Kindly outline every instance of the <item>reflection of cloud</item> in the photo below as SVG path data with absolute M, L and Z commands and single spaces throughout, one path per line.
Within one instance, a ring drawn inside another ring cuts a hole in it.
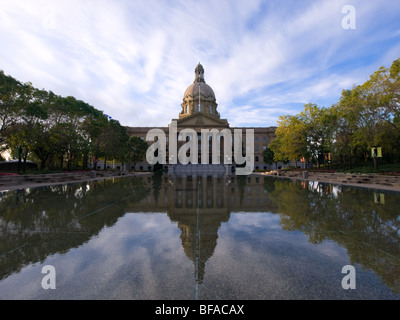
M 176 250 L 182 246 L 179 240 L 179 230 L 175 224 L 171 224 L 167 216 L 160 214 L 127 214 L 112 227 L 103 229 L 98 235 L 82 246 L 64 253 L 48 257 L 44 264 L 53 264 L 57 272 L 57 289 L 53 292 L 44 292 L 41 288 L 40 283 L 42 275 L 38 266 L 25 268 L 18 275 L 12 276 L 0 283 L 0 288 L 7 288 L 7 290 L 0 290 L 0 298 L 9 296 L 18 299 L 23 299 L 32 297 L 69 299 L 73 297 L 77 299 L 144 299 L 157 297 L 164 298 L 175 294 L 165 287 L 169 278 L 160 278 L 158 274 L 163 274 L 163 265 L 173 266 L 177 273 L 170 278 L 184 276 L 190 281 L 192 277 L 193 267 L 184 254 L 183 250 Z
M 129 213 L 122 217 L 111 227 L 105 228 L 89 241 L 80 247 L 48 257 L 45 261 L 24 268 L 17 274 L 12 275 L 0 282 L 0 299 L 109 299 L 192 299 L 195 295 L 194 269 L 192 262 L 186 256 L 180 240 L 181 232 L 177 223 L 172 223 L 167 214 L 157 214 Z M 317 245 L 310 242 L 305 234 L 299 231 L 283 231 L 279 226 L 280 219 L 278 214 L 238 212 L 230 214 L 230 220 L 220 225 L 218 232 L 218 242 L 212 256 L 206 261 L 204 282 L 199 286 L 199 298 L 204 299 L 326 299 L 394 298 L 382 286 L 381 281 L 371 272 L 357 268 L 357 280 L 367 287 L 349 293 L 341 288 L 342 267 L 350 263 L 346 249 L 340 246 L 335 241 L 324 241 Z M 57 289 L 53 291 L 46 291 L 41 288 L 41 267 L 46 264 L 54 265 L 57 273 Z M 203 228 L 203 236 L 207 238 L 207 229 Z
M 55 1 L 4 0 L 0 12 L 0 41 L 7 44 L 7 49 L 0 52 L 3 70 L 22 81 L 32 81 L 34 85 L 65 96 L 72 95 L 89 103 L 111 115 L 125 125 L 163 126 L 178 113 L 184 89 L 193 81 L 192 71 L 199 60 L 206 68 L 206 80 L 215 90 L 221 113 L 229 119 L 231 108 L 238 109 L 250 104 L 260 117 L 283 105 L 292 104 L 297 109 L 309 101 L 331 104 L 337 101 L 344 86 L 363 82 L 368 75 L 382 64 L 389 65 L 398 55 L 396 48 L 399 27 L 396 15 L 400 5 L 393 1 L 356 1 L 351 4 L 357 9 L 357 30 L 347 32 L 341 28 L 341 8 L 347 1 L 298 2 L 287 0 L 278 4 L 255 0 L 243 2 L 219 1 L 177 1 L 173 3 L 156 1 L 119 1 L 115 3 L 107 1 Z M 234 126 L 259 123 L 253 114 L 248 114 L 244 118 L 231 121 Z M 277 115 L 270 119 L 264 118 L 266 124 L 274 126 Z M 388 48 L 382 53 L 380 47 Z M 385 17 L 384 21 L 375 17 Z
M 237 230 L 235 229 L 244 230 L 242 229 L 248 230 L 251 228 L 259 228 L 263 230 L 274 229 L 281 229 L 280 223 L 280 219 L 279 215 L 260 212 L 258 213 L 254 212 L 250 213 L 242 212 L 235 212 L 230 218 L 229 222 L 232 230 Z M 256 219 L 254 219 L 255 215 L 259 217 Z
M 68 269 L 75 270 L 74 274 L 79 275 L 79 278 L 89 278 L 92 283 L 99 279 L 98 284 L 102 291 L 106 288 L 115 288 L 122 278 L 129 277 L 129 273 L 135 273 L 140 280 L 129 284 L 139 292 L 160 295 L 157 280 L 154 259 L 172 262 L 181 254 L 175 247 L 180 244 L 176 240 L 176 226 L 166 224 L 168 218 L 159 214 L 128 214 L 121 219 L 113 227 L 102 230 L 99 235 L 82 248 L 78 248 L 77 256 L 79 260 L 68 259 Z M 93 294 L 105 294 L 105 292 L 94 293 L 91 289 L 81 298 L 85 298 Z M 90 261 L 82 261 L 82 257 L 94 258 Z
M 258 214 L 232 214 L 229 222 L 221 227 L 219 241 L 214 256 L 210 260 L 207 266 L 207 275 L 205 285 L 209 282 L 225 283 L 225 298 L 231 299 L 228 292 L 232 291 L 232 299 L 236 293 L 238 287 L 242 291 L 245 283 L 252 283 L 252 287 L 247 289 L 245 296 L 250 299 L 318 299 L 322 296 L 321 289 L 326 290 L 324 296 L 331 290 L 332 295 L 341 296 L 342 292 L 334 289 L 338 280 L 336 266 L 340 267 L 348 263 L 346 250 L 329 241 L 316 245 L 312 245 L 304 234 L 297 232 L 282 232 L 276 225 L 279 221 L 278 215 L 260 213 Z M 244 223 L 243 229 L 237 227 L 239 221 Z M 245 226 L 255 226 L 248 230 Z M 308 285 L 307 290 L 300 287 Z M 246 267 L 242 266 L 244 260 Z

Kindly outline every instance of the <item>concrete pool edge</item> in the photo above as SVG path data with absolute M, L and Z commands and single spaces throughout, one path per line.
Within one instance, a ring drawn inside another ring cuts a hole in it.
M 314 181 L 352 187 L 360 187 L 364 188 L 400 192 L 400 176 L 371 174 L 350 174 L 340 173 L 318 172 L 309 171 L 307 179 L 303 177 L 302 171 L 273 171 L 271 172 L 253 172 L 252 175 L 277 178 L 284 178 L 294 180 L 310 182 Z M 34 175 L 6 176 L 0 176 L 0 192 L 11 191 L 22 189 L 48 186 L 73 183 L 87 181 L 97 181 L 112 178 L 118 178 L 145 175 L 152 175 L 152 172 L 108 172 L 99 171 L 94 174 L 93 172 L 61 173 L 56 174 Z
M 0 192 L 13 191 L 21 189 L 41 187 L 51 186 L 64 184 L 68 184 L 87 181 L 97 181 L 114 178 L 121 178 L 153 174 L 150 172 L 110 172 L 96 171 L 96 174 L 92 172 L 62 173 L 51 174 L 35 175 L 7 176 L 0 176 Z
M 290 171 L 286 172 L 282 171 L 272 171 L 270 172 L 256 172 L 252 174 L 266 177 L 281 178 L 309 182 L 320 182 L 352 187 L 359 187 L 371 189 L 400 192 L 400 176 L 371 174 L 351 174 L 341 173 L 319 172 L 308 171 L 308 178 L 303 177 L 303 171 Z

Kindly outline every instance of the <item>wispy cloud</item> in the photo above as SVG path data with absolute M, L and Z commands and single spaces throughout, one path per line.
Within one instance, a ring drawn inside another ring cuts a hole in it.
M 362 81 L 382 64 L 388 65 L 397 58 L 400 39 L 399 4 L 392 1 L 352 1 L 357 13 L 357 30 L 344 30 L 341 26 L 342 8 L 346 1 L 286 1 L 282 2 L 250 0 L 246 1 L 126 1 L 86 0 L 52 1 L 2 0 L 0 8 L 0 69 L 22 81 L 32 81 L 35 86 L 63 95 L 73 95 L 112 115 L 124 125 L 149 126 L 164 126 L 179 113 L 184 91 L 193 80 L 194 66 L 200 61 L 204 64 L 206 80 L 214 89 L 221 114 L 233 125 L 275 125 L 279 113 L 296 112 L 308 101 L 329 104 L 337 101 L 344 86 Z

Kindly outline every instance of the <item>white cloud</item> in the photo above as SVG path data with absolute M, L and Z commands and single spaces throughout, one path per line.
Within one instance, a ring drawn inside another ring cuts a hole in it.
M 49 90 L 61 95 L 72 95 L 108 113 L 125 125 L 164 126 L 178 116 L 184 90 L 192 82 L 195 65 L 200 61 L 206 69 L 206 81 L 214 88 L 221 114 L 237 126 L 242 123 L 260 125 L 260 121 L 265 121 L 265 125 L 274 125 L 277 107 L 288 103 L 301 105 L 309 100 L 332 101 L 339 98 L 342 86 L 362 80 L 382 64 L 389 64 L 397 52 L 395 31 L 400 29 L 399 25 L 393 25 L 398 5 L 389 2 L 355 1 L 354 5 L 357 11 L 357 30 L 342 30 L 341 25 L 343 1 L 334 1 L 269 3 L 262 1 L 175 1 L 169 2 L 151 1 L 30 1 L 26 0 L 14 1 L 3 0 L 0 11 L 0 41 L 7 49 L 0 52 L 0 69 L 22 81 L 32 81 L 35 86 Z M 386 52 L 378 53 L 376 46 L 384 41 Z M 377 18 L 377 14 L 385 14 L 386 22 Z

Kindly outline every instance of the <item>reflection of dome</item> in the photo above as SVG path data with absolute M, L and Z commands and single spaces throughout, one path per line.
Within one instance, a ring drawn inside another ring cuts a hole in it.
M 178 222 L 178 226 L 182 232 L 180 237 L 182 241 L 182 246 L 187 257 L 192 260 L 195 266 L 195 271 L 196 281 L 202 284 L 205 274 L 205 266 L 207 261 L 213 254 L 217 244 L 218 232 L 221 222 L 218 222 L 214 225 L 200 225 L 196 235 L 196 226 L 194 225 L 188 226 Z
M 222 223 L 229 221 L 230 213 L 227 207 L 222 205 L 219 208 L 217 200 L 224 194 L 226 186 L 223 179 L 218 177 L 190 176 L 191 179 L 188 178 L 175 180 L 174 190 L 182 190 L 181 194 L 175 193 L 176 199 L 180 198 L 184 205 L 179 207 L 170 208 L 167 213 L 172 222 L 178 222 L 178 226 L 181 231 L 181 236 L 182 246 L 187 257 L 194 263 L 195 269 L 195 279 L 197 283 L 202 283 L 204 279 L 206 262 L 211 258 L 217 245 L 218 233 Z M 197 206 L 189 205 L 189 201 Z M 221 193 L 215 191 L 220 189 Z M 194 192 L 189 190 L 197 190 Z M 212 191 L 210 194 L 208 190 Z

